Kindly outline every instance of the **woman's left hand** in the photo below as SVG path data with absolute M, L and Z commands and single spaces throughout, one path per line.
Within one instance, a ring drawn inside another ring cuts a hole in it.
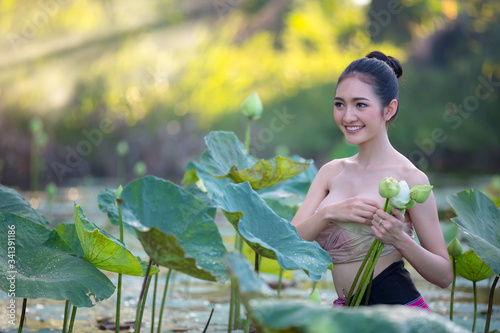
M 404 216 L 397 208 L 391 207 L 394 216 L 387 213 L 380 209 L 373 215 L 372 226 L 371 228 L 377 238 L 383 243 L 396 247 L 396 244 L 403 239 L 405 234 L 403 230 L 404 220 Z

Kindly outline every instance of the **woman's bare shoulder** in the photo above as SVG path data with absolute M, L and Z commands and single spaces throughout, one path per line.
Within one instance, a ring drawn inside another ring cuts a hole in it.
M 398 164 L 397 169 L 399 176 L 400 180 L 405 180 L 408 184 L 411 187 L 415 185 L 429 184 L 428 178 L 426 174 L 415 166 L 409 159 L 402 155 Z
M 326 163 L 319 169 L 318 174 L 319 175 L 323 177 L 329 178 L 339 173 L 345 166 L 349 159 L 345 158 L 341 158 L 343 159 L 338 159 L 330 160 L 332 161 Z

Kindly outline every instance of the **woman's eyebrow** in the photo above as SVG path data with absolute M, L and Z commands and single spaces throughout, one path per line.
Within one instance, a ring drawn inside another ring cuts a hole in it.
M 354 97 L 353 96 L 352 101 L 358 101 L 362 100 L 369 101 L 371 100 L 365 97 Z M 337 96 L 333 99 L 336 100 L 343 101 L 345 100 L 341 97 L 337 97 Z

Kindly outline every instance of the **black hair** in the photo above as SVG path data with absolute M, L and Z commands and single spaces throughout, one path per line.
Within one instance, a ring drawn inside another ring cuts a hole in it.
M 344 71 L 340 76 L 338 80 L 337 85 L 345 78 L 358 74 L 360 80 L 372 86 L 375 94 L 380 98 L 383 107 L 388 106 L 390 102 L 394 99 L 398 100 L 398 107 L 395 114 L 387 121 L 390 122 L 396 118 L 399 106 L 399 91 L 398 78 L 404 73 L 400 62 L 396 58 L 386 55 L 379 51 L 372 51 L 363 58 L 353 61 Z

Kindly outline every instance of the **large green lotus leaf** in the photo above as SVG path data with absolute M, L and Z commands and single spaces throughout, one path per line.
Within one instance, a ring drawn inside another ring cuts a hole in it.
M 271 192 L 267 192 L 260 194 L 261 197 L 274 212 L 279 216 L 287 220 L 287 221 L 291 221 L 304 199 L 304 198 L 295 194 L 287 192 L 283 192 L 278 190 Z
M 200 158 L 200 162 L 207 170 L 212 175 L 220 178 L 229 177 L 237 183 L 249 182 L 253 189 L 257 190 L 273 186 L 293 177 L 303 172 L 309 167 L 309 163 L 296 162 L 290 159 L 279 156 L 269 160 L 258 160 L 247 153 L 243 145 L 238 139 L 234 133 L 230 132 L 216 131 L 209 134 L 205 139 L 207 148 Z
M 72 253 L 77 256 L 85 260 L 86 260 L 86 256 L 80 243 L 77 232 L 75 223 L 61 223 L 55 228 L 53 232 L 58 233 L 57 237 L 58 239 L 51 242 L 51 247 L 58 247 L 67 252 Z M 139 257 L 136 258 L 142 269 L 141 277 L 146 274 L 148 263 L 144 261 Z M 150 270 L 150 275 L 156 274 L 159 270 L 156 266 L 152 266 Z M 136 266 L 134 261 L 132 261 L 132 266 Z
M 262 332 L 300 332 L 321 333 L 325 332 L 332 333 L 383 333 L 419 333 L 423 332 L 444 333 L 464 333 L 469 331 L 462 327 L 437 314 L 429 313 L 425 311 L 397 306 L 380 306 L 360 307 L 355 309 L 343 310 L 313 303 L 293 302 L 286 300 L 251 300 L 247 309 L 249 315 Z
M 0 213 L 10 213 L 25 217 L 30 220 L 41 224 L 46 226 L 50 225 L 48 219 L 36 210 L 32 208 L 28 201 L 24 200 L 20 194 L 15 190 L 0 184 Z
M 238 289 L 242 296 L 247 300 L 259 297 L 264 297 L 273 295 L 274 293 L 266 282 L 257 276 L 251 267 L 249 262 L 242 254 L 235 252 L 231 252 L 225 255 L 224 260 L 225 265 L 232 280 L 237 283 Z
M 59 238 L 66 244 L 75 255 L 83 259 L 86 256 L 80 243 L 76 229 L 75 223 L 61 223 L 53 230 L 58 233 Z
M 191 161 L 186 167 L 186 172 L 195 172 L 197 181 L 195 182 L 196 186 L 200 188 L 200 190 L 206 192 L 210 199 L 214 192 L 222 195 L 227 184 L 234 184 L 233 180 L 229 178 L 216 178 L 206 171 L 204 167 L 198 163 Z
M 98 194 L 98 203 L 99 209 L 103 212 L 107 213 L 108 218 L 113 225 L 120 225 L 119 218 L 119 213 L 116 201 L 115 194 L 116 190 L 111 189 L 107 189 Z M 122 225 L 129 233 L 135 237 L 137 236 L 133 227 L 127 224 Z M 124 218 L 129 220 L 134 217 L 129 216 Z M 130 212 L 123 212 L 122 210 L 122 215 Z
M 275 214 L 258 194 L 247 183 L 227 185 L 223 197 L 214 194 L 213 200 L 223 211 L 230 222 L 250 246 L 260 255 L 273 259 L 277 259 L 282 268 L 288 270 L 304 269 L 312 279 L 317 281 L 331 263 L 331 259 L 328 253 L 321 248 L 316 242 L 311 242 L 301 239 L 294 227 L 284 219 Z
M 227 276 L 223 262 L 223 256 L 227 252 L 224 246 L 218 229 L 211 214 L 213 208 L 207 206 L 193 195 L 182 188 L 168 181 L 151 176 L 147 176 L 130 183 L 124 188 L 121 197 L 124 201 L 122 207 L 124 222 L 135 227 L 138 237 L 149 256 L 159 265 L 175 269 L 197 278 L 212 281 L 220 281 L 225 280 Z
M 209 208 L 207 212 L 214 220 L 217 210 L 207 192 L 202 191 L 197 185 L 193 184 L 190 184 L 184 189 L 191 194 L 197 199 L 203 202 Z
M 313 161 L 305 159 L 299 156 L 292 156 L 289 158 L 296 162 L 303 163 L 310 163 L 309 167 L 305 171 L 294 177 L 271 187 L 259 190 L 258 191 L 259 194 L 262 195 L 269 192 L 277 192 L 294 194 L 300 197 L 305 197 L 308 191 L 310 186 L 316 175 L 318 171 Z
M 90 263 L 63 250 L 68 247 L 62 246 L 63 242 L 57 233 L 34 221 L 9 213 L 1 213 L 0 218 L 0 232 L 7 238 L 9 226 L 14 226 L 15 234 L 15 263 L 10 262 L 8 242 L 0 242 L 0 289 L 8 293 L 10 288 L 9 276 L 15 275 L 15 297 L 34 299 L 39 298 L 47 298 L 57 300 L 70 300 L 72 304 L 78 307 L 92 307 L 97 302 L 108 298 L 114 293 L 115 287 L 106 276 Z M 14 275 L 11 270 L 17 271 Z M 14 267 L 9 265 L 14 263 Z
M 143 276 L 143 270 L 138 259 L 128 250 L 122 242 L 90 222 L 87 218 L 81 207 L 75 204 L 74 215 L 74 221 L 78 237 L 81 246 L 85 255 L 84 259 L 88 261 L 98 268 L 109 271 L 134 276 Z
M 460 228 L 468 242 L 471 249 L 491 268 L 495 275 L 500 275 L 500 233 L 497 231 L 500 230 L 500 213 L 499 209 L 488 197 L 478 190 L 472 189 L 452 194 L 447 196 L 447 201 L 458 216 L 451 219 Z
M 488 278 L 494 275 L 493 271 L 478 257 L 474 251 L 470 250 L 463 253 L 455 259 L 457 260 L 456 269 L 457 274 L 461 276 L 470 281 L 477 282 Z

